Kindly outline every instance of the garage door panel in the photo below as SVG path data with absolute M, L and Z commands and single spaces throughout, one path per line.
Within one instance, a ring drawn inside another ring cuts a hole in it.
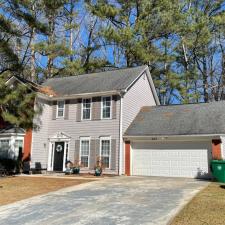
M 211 142 L 181 142 L 147 143 L 137 142 L 132 144 L 132 171 L 133 175 L 156 176 L 186 177 L 192 177 L 209 176 L 209 161 L 211 158 Z

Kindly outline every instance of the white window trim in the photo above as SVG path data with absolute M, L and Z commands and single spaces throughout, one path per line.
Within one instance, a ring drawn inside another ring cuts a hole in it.
M 88 167 L 82 167 L 88 169 L 89 169 L 90 165 L 90 152 L 91 138 L 89 137 L 80 137 L 80 142 L 79 157 L 79 161 L 81 164 L 81 142 L 83 141 L 87 141 L 88 139 L 89 143 L 89 147 L 88 162 Z
M 101 99 L 101 119 L 104 120 L 108 120 L 112 119 L 112 96 L 102 96 Z M 110 97 L 110 117 L 108 118 L 103 118 L 103 98 L 108 98 L 106 97 Z
M 83 98 L 82 101 L 81 114 L 81 120 L 83 121 L 87 121 L 92 119 L 92 98 Z M 83 106 L 84 100 L 87 100 L 85 99 L 90 99 L 90 118 L 88 119 L 84 119 L 83 116 Z
M 100 152 L 99 156 L 100 154 L 100 160 L 102 156 L 101 154 L 102 148 L 102 141 L 105 140 L 109 140 L 110 141 L 110 145 L 109 158 L 109 167 L 104 169 L 111 169 L 111 148 L 112 142 L 111 141 L 111 137 L 110 136 L 108 137 L 100 137 L 100 150 L 99 154 Z
M 57 105 L 56 118 L 64 118 L 65 114 L 65 100 L 59 100 L 58 102 L 57 100 Z M 58 108 L 59 110 L 58 104 L 59 102 L 63 102 L 64 107 L 63 108 L 63 116 L 59 116 L 58 113 Z

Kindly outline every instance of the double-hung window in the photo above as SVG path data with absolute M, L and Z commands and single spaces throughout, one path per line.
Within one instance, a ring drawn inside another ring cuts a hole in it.
M 58 101 L 57 104 L 57 116 L 58 118 L 63 117 L 64 117 L 64 113 L 65 103 L 64 101 Z
M 111 147 L 111 139 L 109 137 L 105 137 L 100 139 L 100 152 L 101 162 L 104 168 L 110 168 L 110 163 Z
M 87 99 L 83 99 L 82 102 L 82 119 L 85 120 L 90 120 L 91 118 L 91 99 L 89 98 Z
M 6 139 L 2 139 L 1 141 L 0 139 L 0 151 L 4 152 L 9 151 L 10 147 L 10 140 Z
M 88 168 L 89 166 L 89 161 L 90 145 L 90 138 L 81 138 L 80 143 L 80 160 L 82 167 L 84 167 Z
M 102 97 L 102 111 L 101 109 L 102 113 L 101 111 L 102 117 L 102 119 L 110 119 L 111 117 L 111 98 L 110 96 L 108 97 Z
M 6 139 L 2 140 L 4 139 L 0 140 L 0 157 L 4 158 L 8 158 L 9 157 L 10 147 L 10 140 Z

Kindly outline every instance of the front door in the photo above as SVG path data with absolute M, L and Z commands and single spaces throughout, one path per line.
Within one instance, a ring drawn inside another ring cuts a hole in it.
M 54 158 L 54 165 L 53 170 L 56 171 L 63 171 L 63 167 L 64 153 L 64 142 L 55 142 Z

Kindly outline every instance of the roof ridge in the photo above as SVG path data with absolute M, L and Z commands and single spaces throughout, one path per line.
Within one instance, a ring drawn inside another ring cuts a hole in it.
M 148 66 L 146 65 L 139 65 L 141 66 L 130 67 L 126 67 L 118 68 L 111 70 L 96 72 L 90 73 L 86 73 L 75 75 L 70 76 L 58 77 L 53 77 L 45 80 L 44 82 L 48 81 L 46 80 L 59 79 L 63 79 L 75 77 L 84 76 L 96 74 L 106 73 L 119 71 L 124 70 L 135 69 L 143 67 L 143 68 Z
M 220 101 L 205 102 L 192 103 L 180 104 L 173 104 L 163 105 L 149 106 L 142 106 L 145 107 L 171 107 L 169 106 L 173 107 L 178 106 L 182 106 L 197 105 L 204 105 L 217 103 L 221 102 L 225 102 L 225 100 L 218 100 Z

